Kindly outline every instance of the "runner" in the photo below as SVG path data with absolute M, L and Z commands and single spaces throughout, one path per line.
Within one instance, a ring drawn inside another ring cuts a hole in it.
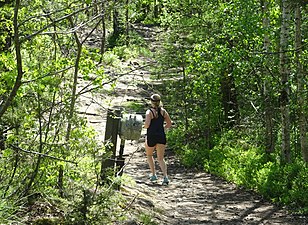
M 163 174 L 163 180 L 162 185 L 168 185 L 169 181 L 167 173 L 167 166 L 165 162 L 164 157 L 166 145 L 166 138 L 165 129 L 170 128 L 171 126 L 171 120 L 169 115 L 167 111 L 162 107 L 160 95 L 154 94 L 150 97 L 151 101 L 151 108 L 146 111 L 146 115 L 144 127 L 147 129 L 147 134 L 145 142 L 145 146 L 147 158 L 151 173 L 150 180 L 155 183 L 158 179 L 156 174 L 155 165 L 153 154 L 155 149 L 157 154 L 157 161 L 158 161 Z

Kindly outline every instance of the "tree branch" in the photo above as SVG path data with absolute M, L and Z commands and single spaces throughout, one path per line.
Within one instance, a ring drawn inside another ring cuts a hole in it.
M 17 66 L 17 76 L 15 81 L 14 86 L 9 96 L 4 103 L 0 105 L 0 118 L 2 117 L 8 108 L 11 104 L 16 95 L 18 90 L 21 85 L 21 81 L 23 76 L 22 65 L 22 59 L 20 49 L 19 31 L 18 28 L 18 13 L 20 5 L 20 0 L 16 0 L 15 4 L 14 13 L 13 26 L 14 24 L 14 40 L 16 56 Z
M 44 157 L 50 158 L 55 160 L 71 163 L 77 165 L 78 165 L 77 162 L 72 161 L 63 159 L 57 157 L 51 156 L 46 154 L 33 151 L 26 150 L 14 145 L 10 144 L 10 146 L 14 149 L 19 150 L 26 153 L 37 155 Z

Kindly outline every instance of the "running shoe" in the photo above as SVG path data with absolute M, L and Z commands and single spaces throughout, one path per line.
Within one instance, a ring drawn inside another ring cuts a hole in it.
M 169 184 L 169 180 L 168 177 L 164 177 L 162 184 L 163 185 L 168 185 Z
M 156 182 L 158 179 L 156 175 L 152 175 L 151 177 L 150 175 L 150 181 L 152 182 Z

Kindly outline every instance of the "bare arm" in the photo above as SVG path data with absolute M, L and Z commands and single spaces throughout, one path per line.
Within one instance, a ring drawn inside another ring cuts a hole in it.
M 166 123 L 164 127 L 166 128 L 170 128 L 172 126 L 172 122 L 168 113 L 166 110 L 164 110 L 165 112 L 164 118 Z
M 144 126 L 144 128 L 147 128 L 145 129 L 149 128 L 151 121 L 152 117 L 151 119 L 151 114 L 150 110 L 147 110 L 146 113 L 145 121 Z

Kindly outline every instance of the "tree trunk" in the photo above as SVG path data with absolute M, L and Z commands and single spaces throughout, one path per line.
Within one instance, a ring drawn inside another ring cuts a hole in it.
M 75 61 L 74 72 L 72 88 L 71 99 L 69 111 L 67 128 L 66 135 L 65 139 L 67 144 L 67 151 L 69 151 L 69 146 L 68 141 L 69 143 L 72 127 L 72 121 L 74 114 L 76 100 L 77 96 L 76 97 L 78 78 L 79 67 L 80 57 L 81 59 L 82 44 L 78 37 L 77 33 L 75 32 L 74 31 L 74 35 L 77 46 L 77 55 Z M 63 192 L 64 188 L 63 184 L 64 172 L 63 165 L 61 165 L 59 169 L 58 180 L 59 195 L 63 198 Z M 69 18 L 69 22 L 70 22 L 72 27 L 74 27 L 73 21 L 72 18 Z M 67 154 L 64 154 L 64 158 L 65 156 Z
M 129 0 L 126 0 L 126 7 L 125 20 L 126 24 L 125 29 L 125 39 L 126 43 L 125 43 L 127 47 L 129 44 Z
M 282 121 L 282 143 L 281 154 L 283 162 L 291 162 L 290 139 L 290 117 L 289 98 L 289 94 L 290 90 L 289 81 L 290 72 L 288 54 L 288 47 L 290 32 L 290 6 L 287 0 L 282 0 L 282 17 L 280 43 L 280 64 L 281 88 L 280 101 Z
M 70 137 L 72 122 L 72 118 L 73 118 L 76 100 L 76 95 L 78 79 L 79 65 L 81 54 L 82 48 L 82 44 L 80 41 L 76 32 L 74 32 L 75 39 L 77 46 L 77 55 L 75 61 L 74 72 L 72 88 L 71 98 L 69 114 L 68 119 L 68 124 L 66 136 L 66 141 L 69 141 Z M 70 21 L 73 28 L 74 26 L 72 19 L 70 17 Z
M 104 53 L 105 53 L 106 39 L 106 22 L 105 17 L 106 19 L 106 13 L 105 4 L 106 3 L 102 2 L 102 13 L 103 11 L 102 18 L 102 30 L 103 28 L 102 36 L 101 47 L 100 54 L 101 52 L 101 57 L 100 62 L 102 61 Z
M 42 156 L 40 155 L 39 154 L 35 164 L 33 164 L 34 166 L 34 168 L 29 181 L 25 189 L 22 194 L 22 197 L 24 197 L 28 195 L 36 178 L 38 174 L 42 159 Z M 43 128 L 42 120 L 43 114 L 41 108 L 41 98 L 39 93 L 37 93 L 38 97 L 37 101 L 38 103 L 38 107 L 37 111 L 39 123 L 39 141 L 40 139 L 39 151 L 37 152 L 42 153 L 43 151 L 43 131 L 42 126 Z
M 12 90 L 9 96 L 0 106 L 0 120 L 8 108 L 11 104 L 16 95 L 18 90 L 21 85 L 21 81 L 23 76 L 22 65 L 22 59 L 20 49 L 19 31 L 18 28 L 18 15 L 20 4 L 20 0 L 16 0 L 15 4 L 14 13 L 13 25 L 14 27 L 14 42 L 16 55 L 17 67 L 17 76 Z
M 296 4 L 295 13 L 295 23 L 296 27 L 295 32 L 295 38 L 296 60 L 297 80 L 298 102 L 299 125 L 300 139 L 301 149 L 303 160 L 308 163 L 308 153 L 307 132 L 307 126 L 305 116 L 306 118 L 305 111 L 305 96 L 304 83 L 306 79 L 305 80 L 304 74 L 303 67 L 300 61 L 302 44 L 302 40 L 301 35 L 302 37 L 301 28 L 301 9 L 299 4 Z
M 120 28 L 119 13 L 116 7 L 117 6 L 114 6 L 113 15 L 113 35 L 116 39 L 116 41 L 118 37 L 119 37 L 121 29 Z
M 159 11 L 159 5 L 156 0 L 153 0 L 153 14 L 155 19 L 159 18 L 158 17 Z
M 228 71 L 224 71 L 221 81 L 222 102 L 222 103 L 224 110 L 225 122 L 227 125 L 227 127 L 232 128 L 238 122 L 239 118 L 239 110 L 237 100 L 237 95 L 236 93 L 234 79 L 232 75 Z
M 265 134 L 265 142 L 266 152 L 271 154 L 274 150 L 275 146 L 275 141 L 273 125 L 273 110 L 271 98 L 271 88 L 270 83 L 265 77 L 264 81 L 263 92 L 265 116 L 264 120 Z M 263 27 L 266 31 L 269 27 L 269 17 L 267 16 L 268 12 L 268 7 L 269 3 L 267 0 L 263 0 L 261 7 L 263 12 L 264 17 L 263 18 Z M 264 34 L 264 52 L 268 54 L 270 43 L 270 42 L 268 34 Z M 265 68 L 263 71 L 264 76 L 268 76 Z
M 188 84 L 187 83 L 186 68 L 183 64 L 182 68 L 183 80 L 184 85 L 183 83 L 184 90 L 183 88 L 183 97 L 184 107 L 185 123 L 185 132 L 187 136 L 188 134 L 189 125 L 188 112 L 188 104 L 187 95 L 186 91 L 185 91 Z M 186 138 L 186 142 L 188 139 L 188 135 Z

